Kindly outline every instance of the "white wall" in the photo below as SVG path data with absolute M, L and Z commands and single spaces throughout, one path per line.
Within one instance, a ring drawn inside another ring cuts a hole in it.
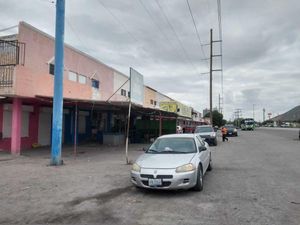
M 3 138 L 9 138 L 11 137 L 12 127 L 12 111 L 10 110 L 4 110 L 3 113 L 3 125 L 2 129 L 3 133 Z M 29 112 L 25 112 L 22 112 L 22 118 L 21 133 L 21 137 L 29 137 Z
M 115 71 L 114 74 L 114 85 L 113 90 L 114 92 L 122 86 L 122 85 L 130 78 L 126 76 Z M 129 81 L 121 88 L 125 90 L 126 90 L 126 96 L 128 96 L 129 86 L 130 88 L 130 83 Z M 121 95 L 121 89 L 116 93 L 119 95 Z
M 38 143 L 41 145 L 50 145 L 51 135 L 51 113 L 49 112 L 40 112 L 39 119 L 38 139 Z

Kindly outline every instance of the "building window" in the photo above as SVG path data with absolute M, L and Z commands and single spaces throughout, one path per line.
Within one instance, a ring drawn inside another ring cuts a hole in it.
M 69 71 L 68 79 L 71 81 L 77 82 L 77 74 L 75 72 Z
M 157 104 L 157 101 L 154 101 L 154 106 L 158 105 Z
M 78 76 L 78 82 L 82 84 L 86 84 L 86 77 L 80 74 Z
M 151 104 L 153 105 L 153 100 L 151 98 L 150 103 Z
M 91 80 L 92 83 L 91 84 L 93 88 L 95 88 L 99 89 L 99 81 L 94 79 Z
M 54 74 L 55 67 L 53 63 L 50 63 L 49 66 L 49 74 L 55 75 Z
M 130 99 L 130 91 L 128 91 L 128 96 Z
M 121 90 L 121 94 L 122 96 L 126 96 L 126 90 L 122 89 Z

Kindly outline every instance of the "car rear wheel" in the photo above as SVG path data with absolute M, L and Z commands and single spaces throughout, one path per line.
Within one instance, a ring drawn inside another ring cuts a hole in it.
M 192 188 L 196 191 L 200 191 L 199 192 L 203 190 L 203 174 L 201 166 L 199 166 L 197 176 L 197 182 L 194 188 Z

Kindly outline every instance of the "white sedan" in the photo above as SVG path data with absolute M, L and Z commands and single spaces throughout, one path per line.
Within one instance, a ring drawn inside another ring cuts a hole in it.
M 199 135 L 195 134 L 174 134 L 172 135 L 165 135 L 160 137 L 146 150 L 144 154 L 139 157 L 133 165 L 131 171 L 131 182 L 138 187 L 154 189 L 188 189 L 192 188 L 197 191 L 201 191 L 203 188 L 203 177 L 207 170 L 212 170 L 212 161 L 211 152 L 207 143 L 203 141 Z

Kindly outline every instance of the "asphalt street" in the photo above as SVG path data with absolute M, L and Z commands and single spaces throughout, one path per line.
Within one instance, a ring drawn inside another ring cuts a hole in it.
M 276 129 L 260 128 L 254 131 L 240 131 L 238 137 L 229 138 L 229 142 L 221 143 L 216 147 L 212 147 L 214 159 L 214 170 L 206 174 L 204 191 L 200 193 L 191 191 L 173 192 L 142 191 L 132 190 L 110 202 L 107 206 L 114 211 L 117 219 L 125 224 L 219 224 L 229 225 L 254 224 L 260 225 L 265 224 L 276 225 L 289 224 L 300 225 L 300 142 L 297 138 L 298 130 L 292 129 Z
M 65 157 L 67 166 L 59 168 L 46 168 L 40 163 L 48 159 L 29 157 L 8 161 L 3 161 L 0 172 L 7 171 L 7 175 L 0 178 L 0 224 L 88 224 L 169 225 L 180 224 L 184 225 L 195 224 L 210 225 L 214 224 L 235 225 L 247 224 L 256 225 L 300 225 L 300 142 L 298 138 L 298 130 L 292 129 L 258 128 L 254 131 L 239 131 L 239 136 L 229 138 L 229 142 L 222 142 L 220 137 L 218 147 L 212 147 L 214 168 L 205 175 L 203 192 L 185 191 L 160 191 L 138 190 L 131 185 L 129 173 L 130 167 L 119 164 L 123 157 L 116 151 L 101 154 L 97 152 L 91 157 L 87 152 L 74 161 L 70 158 Z M 136 157 L 143 152 L 135 150 L 130 156 Z M 21 171 L 14 168 L 23 168 Z

